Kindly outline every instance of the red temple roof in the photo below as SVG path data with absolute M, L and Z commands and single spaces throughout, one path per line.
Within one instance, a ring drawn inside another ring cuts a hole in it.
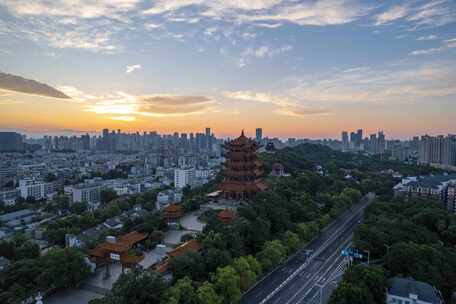
M 220 221 L 226 224 L 230 222 L 234 219 L 235 215 L 235 214 L 232 210 L 226 209 L 225 209 L 220 212 L 219 211 L 218 217 Z

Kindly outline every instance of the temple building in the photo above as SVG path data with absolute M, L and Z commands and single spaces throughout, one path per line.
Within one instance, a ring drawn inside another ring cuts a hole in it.
M 145 257 L 142 255 L 132 255 L 129 251 L 147 239 L 147 234 L 140 233 L 136 231 L 133 231 L 118 238 L 109 235 L 104 243 L 99 244 L 93 249 L 89 251 L 90 260 L 98 266 L 96 267 L 106 266 L 106 272 L 105 277 L 109 276 L 109 264 L 113 262 L 121 263 L 123 272 L 125 268 L 133 268 Z
M 223 197 L 228 199 L 245 200 L 253 198 L 256 193 L 266 190 L 266 185 L 260 177 L 263 173 L 261 160 L 259 160 L 257 150 L 259 149 L 259 145 L 253 140 L 246 137 L 242 131 L 241 136 L 233 140 L 228 142 L 224 145 L 226 161 L 225 161 L 223 173 L 223 180 L 220 185 L 220 189 Z
M 179 205 L 175 204 L 170 204 L 170 205 L 164 208 L 164 216 L 168 224 L 173 223 L 178 223 L 184 212 L 183 208 Z
M 226 209 L 225 209 L 218 213 L 218 219 L 224 224 L 230 224 L 233 220 L 235 218 L 235 214 L 232 210 Z

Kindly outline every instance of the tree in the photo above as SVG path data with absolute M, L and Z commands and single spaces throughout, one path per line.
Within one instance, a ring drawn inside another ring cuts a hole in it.
M 386 300 L 385 295 L 386 283 L 386 279 L 385 274 L 382 268 L 378 268 L 361 265 L 356 265 L 351 267 L 344 275 L 343 280 L 352 284 L 357 285 L 365 289 L 367 289 L 374 302 L 373 303 L 383 304 Z
M 194 252 L 189 252 L 181 256 L 176 257 L 170 260 L 169 266 L 173 273 L 175 279 L 183 278 L 189 275 L 192 280 L 199 281 L 203 280 L 206 276 L 205 267 L 205 262 L 203 258 L 200 253 Z
M 116 192 L 114 190 L 110 189 L 102 189 L 100 192 L 100 199 L 102 204 L 104 205 L 117 198 L 118 196 Z
M 240 277 L 232 266 L 226 266 L 222 268 L 218 268 L 215 277 L 214 283 L 215 289 L 219 295 L 224 299 L 222 303 L 227 304 L 235 304 L 239 303 L 241 297 L 240 282 Z
M 300 246 L 301 244 L 299 236 L 297 234 L 290 231 L 287 231 L 284 235 L 283 242 L 286 246 L 287 248 L 288 254 L 294 253 Z
M 165 303 L 186 304 L 197 304 L 196 292 L 189 277 L 185 277 L 180 279 L 170 288 L 164 293 L 163 299 Z
M 137 269 L 133 269 L 127 273 L 121 275 L 118 281 L 114 285 L 112 291 L 112 295 L 107 297 L 108 301 L 105 303 L 114 304 L 141 304 L 145 303 L 150 304 L 159 304 L 165 288 L 165 284 L 158 274 L 149 271 Z
M 0 244 L 0 256 L 4 257 L 10 260 L 12 260 L 16 259 L 16 247 L 15 242 L 11 241 L 1 241 Z
M 17 259 L 31 259 L 36 258 L 40 256 L 40 249 L 39 245 L 30 241 L 27 241 L 18 248 L 16 250 L 17 255 Z
M 235 260 L 232 266 L 236 271 L 240 278 L 240 287 L 242 291 L 248 290 L 255 282 L 257 278 L 261 273 L 261 266 L 257 260 L 252 256 L 246 257 L 240 257 Z
M 41 282 L 42 286 L 47 288 L 51 287 L 58 288 L 66 288 L 75 287 L 90 274 L 90 269 L 84 260 L 84 257 L 82 253 L 76 249 L 72 248 L 66 248 L 64 249 L 56 248 L 51 250 L 42 258 L 43 270 Z
M 372 297 L 367 289 L 363 286 L 356 286 L 355 284 L 343 281 L 338 286 L 331 295 L 329 302 L 329 304 L 358 304 L 375 303 Z
M 81 214 L 86 211 L 88 210 L 88 206 L 87 202 L 75 202 L 70 206 L 70 210 L 72 213 Z
M 274 241 L 269 241 L 264 244 L 263 249 L 256 255 L 260 263 L 265 270 L 269 270 L 275 266 L 283 260 L 286 256 L 287 250 L 285 246 L 278 240 L 272 240 Z
M 301 240 L 304 242 L 310 241 L 313 237 L 314 238 L 319 231 L 319 226 L 317 222 L 313 221 L 310 222 L 300 223 L 297 226 L 297 232 Z
M 221 304 L 223 299 L 217 294 L 215 290 L 213 285 L 209 282 L 205 281 L 197 290 L 197 302 L 200 304 Z

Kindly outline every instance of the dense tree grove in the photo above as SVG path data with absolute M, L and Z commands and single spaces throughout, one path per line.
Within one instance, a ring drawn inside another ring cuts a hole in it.
M 382 304 L 386 302 L 386 296 L 385 292 L 386 284 L 386 279 L 385 274 L 382 268 L 377 268 L 360 265 L 357 265 L 350 268 L 343 276 L 343 280 L 331 296 L 330 303 L 339 304 L 363 304 L 368 303 L 377 304 Z
M 45 255 L 40 257 L 35 254 L 29 253 L 22 258 L 16 256 L 17 259 L 4 271 L 0 273 L 0 303 L 10 304 L 19 303 L 34 295 L 39 291 L 46 291 L 54 289 L 75 287 L 90 274 L 89 266 L 86 264 L 82 253 L 75 249 L 52 249 Z M 0 246 L 4 247 L 4 242 Z M 30 248 L 32 252 L 36 250 Z
M 456 216 L 443 209 L 440 202 L 429 200 L 414 200 L 406 202 L 399 200 L 392 200 L 387 202 L 377 202 L 368 208 L 364 223 L 355 231 L 354 244 L 357 248 L 370 251 L 372 259 L 381 261 L 382 266 L 387 277 L 399 276 L 404 277 L 412 277 L 417 280 L 427 282 L 439 289 L 448 302 L 451 292 L 456 290 L 456 253 L 454 249 L 456 245 Z M 354 293 L 356 288 L 363 288 L 362 284 L 366 283 L 365 280 L 351 282 L 345 278 L 343 282 L 337 289 L 338 299 L 332 303 L 345 303 L 340 301 L 342 294 L 346 294 L 349 300 L 349 286 L 354 288 L 350 291 Z M 372 303 L 385 303 L 380 300 Z

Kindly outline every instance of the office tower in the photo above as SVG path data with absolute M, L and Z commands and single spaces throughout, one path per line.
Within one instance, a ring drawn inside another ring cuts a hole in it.
M 22 136 L 18 133 L 12 132 L 0 132 L 0 151 L 19 151 L 23 150 L 24 146 L 23 145 L 23 140 Z
M 347 131 L 343 131 L 341 137 L 341 138 L 343 149 L 347 149 L 349 146 L 349 140 L 348 133 Z
M 377 153 L 378 148 L 377 145 L 378 145 L 377 134 L 376 135 L 375 133 L 370 135 L 368 147 L 368 152 L 373 154 Z
M 356 139 L 357 137 L 355 132 L 351 132 L 350 135 L 350 143 L 352 147 L 356 146 Z
M 363 136 L 363 131 L 362 129 L 358 129 L 356 135 L 356 146 L 360 146 L 362 144 Z
M 256 140 L 257 142 L 261 142 L 262 140 L 262 128 L 256 128 Z
M 380 131 L 379 133 L 378 131 L 378 140 L 377 149 L 376 153 L 384 153 L 386 149 L 386 143 L 385 136 L 383 132 L 384 131 Z
M 212 139 L 211 128 L 206 128 L 206 139 L 205 137 L 206 141 L 206 147 L 209 151 L 211 149 L 212 145 Z

